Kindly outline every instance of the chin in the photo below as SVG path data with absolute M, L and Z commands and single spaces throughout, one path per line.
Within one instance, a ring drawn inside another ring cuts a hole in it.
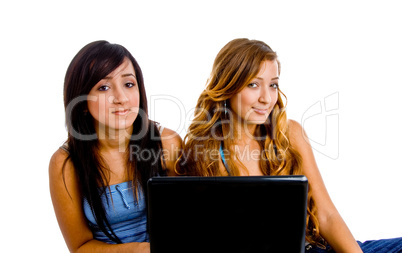
M 250 125 L 261 125 L 265 123 L 267 121 L 259 121 L 255 120 L 257 121 L 247 121 L 247 124 Z
M 248 123 L 251 125 L 261 125 L 265 123 L 265 121 L 253 121 Z
M 249 119 L 248 121 L 248 124 L 252 124 L 259 125 L 266 123 L 267 119 L 267 117 L 264 117 L 262 118 Z
M 133 126 L 133 122 L 129 122 L 125 121 L 126 122 L 120 122 L 115 124 L 114 127 L 117 130 L 124 130 L 128 129 Z

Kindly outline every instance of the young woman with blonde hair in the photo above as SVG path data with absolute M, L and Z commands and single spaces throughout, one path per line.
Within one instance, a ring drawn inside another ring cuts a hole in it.
M 268 175 L 305 175 L 309 181 L 307 224 L 306 229 L 307 252 L 329 251 L 333 249 L 337 252 L 363 252 L 332 202 L 325 186 L 314 158 L 313 152 L 305 133 L 300 124 L 292 120 L 287 119 L 285 108 L 285 96 L 279 87 L 280 65 L 276 54 L 268 45 L 261 41 L 245 39 L 235 39 L 226 44 L 219 52 L 214 62 L 212 72 L 205 89 L 199 97 L 196 107 L 195 117 L 189 128 L 184 140 L 185 144 L 177 171 L 177 174 L 199 176 L 229 176 Z M 381 241 L 389 245 L 398 241 Z

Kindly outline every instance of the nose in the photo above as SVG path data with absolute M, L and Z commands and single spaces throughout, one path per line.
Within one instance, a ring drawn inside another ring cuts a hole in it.
M 125 93 L 123 89 L 119 87 L 115 89 L 112 98 L 112 102 L 115 104 L 123 104 L 127 102 L 128 100 L 128 98 Z
M 265 85 L 261 87 L 259 101 L 260 103 L 269 104 L 271 101 L 271 96 L 270 92 L 269 87 L 266 87 Z

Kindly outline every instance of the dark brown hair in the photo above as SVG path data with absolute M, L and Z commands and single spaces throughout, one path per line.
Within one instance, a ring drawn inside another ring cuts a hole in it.
M 66 114 L 66 122 L 68 133 L 67 146 L 68 144 L 69 158 L 73 164 L 78 178 L 82 197 L 87 200 L 91 208 L 98 226 L 111 240 L 117 243 L 121 243 L 120 239 L 114 233 L 107 219 L 101 197 L 108 187 L 109 179 L 107 166 L 100 155 L 98 147 L 98 140 L 96 135 L 93 117 L 87 112 L 87 96 L 93 86 L 123 63 L 124 59 L 129 59 L 133 65 L 137 81 L 140 96 L 139 113 L 133 124 L 133 131 L 127 151 L 128 154 L 130 147 L 136 146 L 140 150 L 147 150 L 158 157 L 151 159 L 132 159 L 128 155 L 127 167 L 132 175 L 135 194 L 140 186 L 146 193 L 146 184 L 148 179 L 153 176 L 163 174 L 161 158 L 161 146 L 160 135 L 155 123 L 148 119 L 147 101 L 142 72 L 136 60 L 125 47 L 102 40 L 89 43 L 80 50 L 72 60 L 67 70 L 64 85 L 64 103 Z

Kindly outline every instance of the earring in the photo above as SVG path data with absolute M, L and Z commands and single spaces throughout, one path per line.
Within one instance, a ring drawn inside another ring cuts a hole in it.
M 224 102 L 224 109 L 225 117 L 227 117 L 228 112 L 226 104 L 226 99 Z

